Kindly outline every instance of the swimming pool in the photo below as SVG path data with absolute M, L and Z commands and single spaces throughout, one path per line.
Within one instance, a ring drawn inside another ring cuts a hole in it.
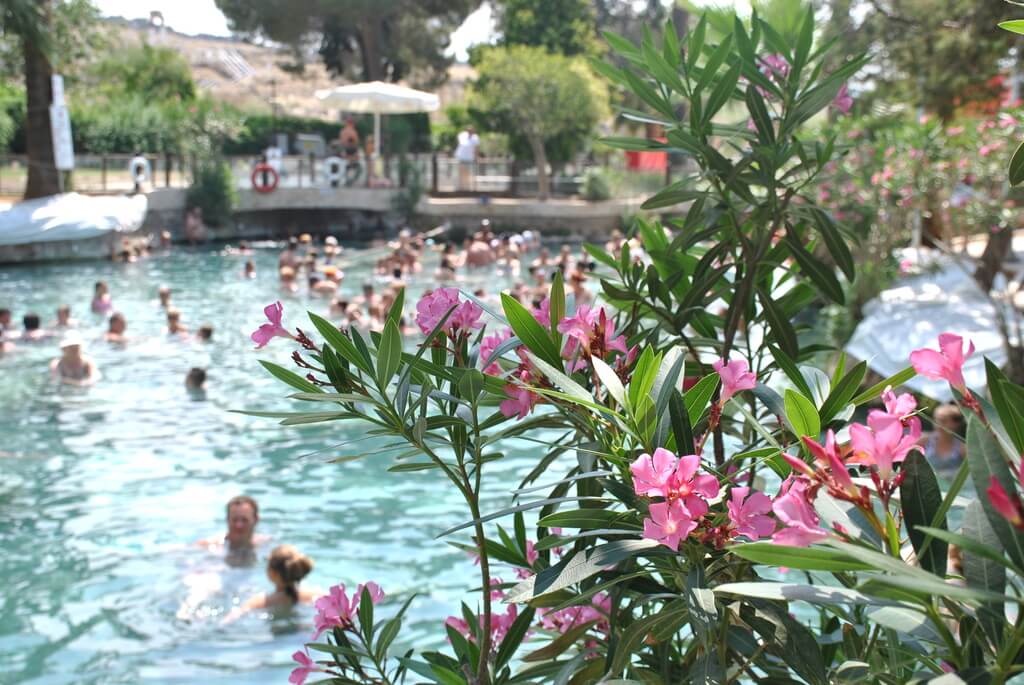
M 310 329 L 305 309 L 326 313 L 327 300 L 281 296 L 275 277 L 277 249 L 256 251 L 257 280 L 239 277 L 245 258 L 208 249 L 184 250 L 132 264 L 84 263 L 0 268 L 0 307 L 11 307 L 17 320 L 30 309 L 51 322 L 58 304 L 69 303 L 104 379 L 89 389 L 58 387 L 48 377 L 47 364 L 57 353 L 55 341 L 0 357 L 0 594 L 0 683 L 281 683 L 287 681 L 291 654 L 307 637 L 312 614 L 273 621 L 253 616 L 225 629 L 217 617 L 232 602 L 269 587 L 262 570 L 272 544 L 291 542 L 314 559 L 316 567 L 304 587 L 377 580 L 393 600 L 417 591 L 402 640 L 417 647 L 440 647 L 440 624 L 465 599 L 474 604 L 472 561 L 433 536 L 466 518 L 459 496 L 432 473 L 388 474 L 388 455 L 331 465 L 325 460 L 354 448 L 328 448 L 354 439 L 366 451 L 386 441 L 366 437 L 361 426 L 341 423 L 292 428 L 228 411 L 234 409 L 295 409 L 284 397 L 290 391 L 258 366 L 260 357 L 288 366 L 292 347 L 282 340 L 257 353 L 247 335 L 262 321 L 262 306 L 281 298 L 287 325 Z M 196 540 L 224 532 L 224 502 L 239 492 L 255 496 L 262 510 L 258 531 L 273 537 L 255 569 L 229 569 L 216 557 L 189 545 Z M 127 315 L 129 336 L 142 338 L 122 350 L 98 341 L 106 323 L 88 310 L 94 281 L 109 282 L 115 309 Z M 530 469 L 532 448 L 525 442 L 509 450 L 510 458 L 491 465 L 489 511 L 508 504 L 508 488 Z M 187 326 L 215 325 L 212 344 L 168 340 L 156 290 L 161 284 L 169 285 Z M 371 275 L 372 254 L 348 249 L 342 264 L 346 272 L 343 292 L 351 297 Z M 185 621 L 175 617 L 191 586 L 213 587 L 213 594 Z M 184 387 L 185 373 L 195 365 L 209 370 L 206 399 L 191 397 Z M 484 269 L 460 285 L 493 293 L 511 280 Z M 414 302 L 430 281 L 438 260 L 431 255 L 421 276 L 410 279 L 407 302 Z

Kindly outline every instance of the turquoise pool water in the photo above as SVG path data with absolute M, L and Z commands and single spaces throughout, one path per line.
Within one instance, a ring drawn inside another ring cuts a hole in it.
M 247 335 L 261 322 L 263 305 L 281 298 L 287 324 L 309 327 L 305 309 L 326 313 L 326 300 L 280 296 L 275 276 L 277 249 L 256 250 L 257 280 L 240 278 L 244 257 L 224 256 L 214 249 L 176 252 L 129 265 L 90 263 L 0 269 L 0 307 L 10 307 L 17 318 L 32 310 L 50 322 L 59 303 L 69 303 L 104 379 L 87 389 L 60 387 L 50 380 L 46 364 L 57 353 L 55 341 L 0 357 L 0 626 L 0 683 L 284 683 L 290 670 L 290 655 L 309 636 L 310 611 L 277 621 L 254 615 L 226 628 L 218 624 L 225 607 L 269 586 L 263 575 L 265 555 L 276 542 L 294 543 L 317 564 L 306 584 L 317 587 L 375 579 L 393 599 L 421 593 L 411 606 L 404 644 L 438 646 L 440 624 L 469 594 L 474 572 L 470 560 L 433 536 L 467 517 L 456 494 L 432 473 L 389 474 L 387 455 L 338 465 L 324 460 L 354 449 L 331 447 L 351 440 L 367 452 L 379 443 L 356 425 L 330 424 L 295 429 L 228 411 L 241 408 L 286 409 L 288 389 L 263 372 L 256 360 L 265 357 L 287 366 L 292 347 L 282 340 L 257 353 Z M 258 531 L 273 537 L 256 569 L 227 569 L 221 559 L 191 545 L 196 539 L 223 533 L 224 502 L 238 492 L 256 496 L 262 508 Z M 128 334 L 139 338 L 123 350 L 99 341 L 105 321 L 87 310 L 95 280 L 109 282 L 115 307 L 128 317 Z M 212 344 L 168 340 L 156 294 L 159 285 L 168 284 L 188 326 L 215 325 Z M 509 487 L 530 469 L 532 448 L 524 442 L 504 461 L 491 465 L 489 510 L 507 505 Z M 344 293 L 352 296 L 370 276 L 368 252 L 346 251 Z M 184 375 L 194 365 L 210 370 L 205 400 L 188 395 Z M 473 275 L 464 287 L 494 291 L 510 279 L 490 272 Z M 412 302 L 429 280 L 437 262 L 433 258 L 409 285 Z M 175 616 L 191 593 L 209 594 L 182 619 Z

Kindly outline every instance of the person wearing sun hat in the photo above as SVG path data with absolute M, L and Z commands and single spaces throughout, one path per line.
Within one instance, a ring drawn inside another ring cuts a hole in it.
M 61 357 L 52 360 L 50 366 L 51 373 L 62 383 L 81 386 L 90 385 L 98 380 L 100 376 L 99 372 L 91 358 L 85 355 L 82 350 L 83 344 L 80 334 L 73 330 L 64 335 L 60 343 Z

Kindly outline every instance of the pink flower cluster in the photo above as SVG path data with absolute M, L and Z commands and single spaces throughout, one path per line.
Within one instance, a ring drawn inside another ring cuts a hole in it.
M 492 613 L 490 630 L 491 636 L 491 647 L 494 651 L 499 647 L 518 615 L 517 605 L 511 604 L 506 609 L 504 614 L 496 612 Z M 453 616 L 449 616 L 445 621 L 445 625 L 451 627 L 474 643 L 476 639 L 468 624 L 464 619 Z M 480 632 L 484 630 L 484 615 L 480 614 L 478 618 Z
M 611 598 L 605 593 L 601 592 L 595 594 L 591 599 L 590 604 L 570 607 L 555 611 L 543 608 L 538 611 L 541 627 L 545 629 L 559 632 L 564 634 L 577 626 L 594 621 L 594 629 L 599 632 L 607 634 L 610 628 L 609 618 L 611 610 Z
M 457 331 L 466 332 L 483 327 L 483 323 L 479 320 L 483 312 L 482 308 L 470 300 L 460 302 L 460 294 L 458 289 L 450 287 L 436 289 L 425 294 L 416 305 L 417 312 L 415 320 L 424 335 L 429 334 L 441 321 L 450 309 L 455 308 L 442 327 L 441 331 L 452 336 Z
M 755 388 L 757 383 L 756 375 L 749 370 L 748 363 L 741 359 L 728 361 L 721 359 L 714 362 L 713 367 L 720 377 L 722 386 L 719 403 L 723 406 L 727 400 L 740 391 Z
M 316 600 L 315 607 L 318 613 L 314 618 L 315 631 L 311 639 L 316 640 L 325 631 L 336 627 L 343 628 L 352 624 L 354 616 L 358 610 L 364 587 L 369 593 L 371 601 L 375 604 L 381 601 L 384 597 L 384 593 L 378 585 L 371 581 L 365 585 L 359 584 L 351 597 L 347 596 L 344 584 L 340 584 L 330 588 L 328 594 Z
M 344 583 L 330 588 L 328 594 L 316 600 L 315 605 L 317 613 L 314 618 L 315 632 L 310 640 L 317 640 L 324 631 L 335 627 L 345 629 L 351 627 L 358 610 L 364 588 L 368 591 L 371 601 L 375 604 L 384 599 L 384 593 L 377 584 L 371 581 L 365 585 L 359 584 L 351 597 L 347 595 Z M 302 685 L 311 672 L 326 672 L 318 667 L 305 651 L 296 651 L 291 658 L 300 665 L 292 671 L 289 677 L 289 684 Z
M 563 319 L 556 328 L 568 338 L 562 352 L 562 357 L 568 360 L 577 359 L 570 370 L 574 372 L 586 367 L 586 360 L 593 356 L 606 360 L 611 351 L 618 351 L 625 355 L 629 355 L 623 334 L 616 336 L 614 329 L 603 307 L 592 308 L 586 305 L 580 305 L 574 315 Z
M 970 341 L 965 352 L 963 337 L 948 332 L 939 335 L 939 350 L 925 349 L 917 350 L 911 353 L 910 360 L 916 372 L 926 377 L 938 380 L 945 380 L 962 393 L 966 394 L 965 382 L 962 371 L 966 358 L 973 354 L 975 347 Z
M 821 541 L 828 536 L 828 532 L 820 527 L 820 519 L 813 507 L 813 501 L 816 494 L 816 487 L 805 477 L 790 476 L 783 483 L 778 494 L 772 504 L 772 509 L 782 526 L 772 537 L 772 542 L 777 544 L 802 547 Z
M 649 505 L 649 517 L 644 519 L 644 537 L 662 543 L 677 552 L 680 541 L 686 538 L 697 528 L 698 522 L 708 511 L 707 500 L 718 496 L 719 486 L 717 478 L 709 474 L 697 474 L 701 459 L 696 455 L 677 456 L 663 448 L 658 448 L 653 455 L 643 454 L 630 465 L 636 494 L 649 497 L 656 496 L 665 500 Z

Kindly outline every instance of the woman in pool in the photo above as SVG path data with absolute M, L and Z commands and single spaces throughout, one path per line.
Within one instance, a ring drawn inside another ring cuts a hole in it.
M 289 609 L 298 603 L 311 604 L 318 595 L 315 591 L 299 589 L 298 584 L 313 570 L 313 561 L 291 545 L 281 545 L 273 549 L 268 560 L 266 574 L 275 587 L 274 591 L 253 596 L 226 616 L 223 623 L 233 622 L 249 611 L 260 609 Z
M 109 313 L 112 309 L 112 302 L 108 287 L 105 281 L 99 281 L 95 284 L 94 297 L 91 304 L 91 309 L 94 313 L 105 314 Z

